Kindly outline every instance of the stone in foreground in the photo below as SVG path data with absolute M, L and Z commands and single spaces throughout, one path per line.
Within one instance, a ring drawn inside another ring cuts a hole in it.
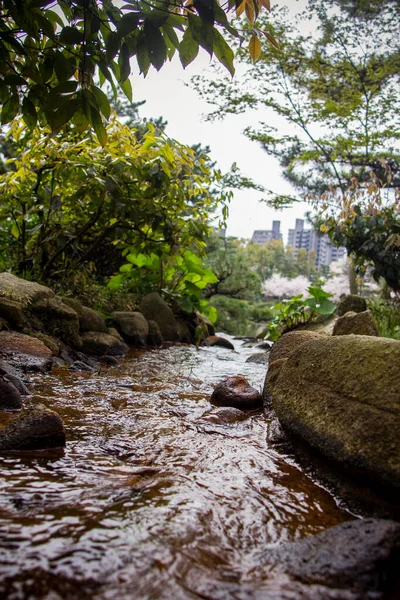
M 26 410 L 4 428 L 0 429 L 0 452 L 19 450 L 23 451 L 28 450 L 37 450 L 64 447 L 66 442 L 65 432 L 63 423 L 59 415 L 55 412 L 41 405 L 36 407 Z
M 7 375 L 3 376 L 0 376 L 0 410 L 18 410 L 22 408 L 22 401 L 21 394 L 11 381 L 8 380 Z
M 254 410 L 262 407 L 262 398 L 260 393 L 255 388 L 251 386 L 245 378 L 241 376 L 232 376 L 225 379 L 218 383 L 213 392 L 211 397 L 210 402 L 216 406 L 223 407 L 233 407 L 242 410 Z
M 321 336 L 301 345 L 287 358 L 272 386 L 272 397 L 273 407 L 281 423 L 286 429 L 299 436 L 328 457 L 351 467 L 375 481 L 383 482 L 400 489 L 400 446 L 399 442 L 400 422 L 400 341 L 376 337 L 351 335 L 330 337 Z
M 399 597 L 390 595 L 399 590 L 400 580 L 399 564 L 400 554 L 400 524 L 393 521 L 381 519 L 360 519 L 347 522 L 296 542 L 286 543 L 265 553 L 260 562 L 271 561 L 279 569 L 283 570 L 292 577 L 308 584 L 319 584 L 330 588 L 351 590 L 359 592 L 386 592 L 392 598 Z

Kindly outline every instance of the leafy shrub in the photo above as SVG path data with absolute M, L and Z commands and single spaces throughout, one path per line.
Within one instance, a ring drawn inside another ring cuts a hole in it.
M 279 312 L 269 327 L 269 339 L 276 341 L 282 334 L 310 321 L 318 315 L 331 315 L 337 306 L 329 299 L 332 295 L 317 287 L 310 286 L 307 290 L 311 297 L 304 299 L 302 294 L 293 297 L 289 299 L 285 300 L 274 306 L 274 310 Z

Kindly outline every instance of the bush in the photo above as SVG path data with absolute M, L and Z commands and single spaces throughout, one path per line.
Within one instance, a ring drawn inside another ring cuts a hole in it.
M 400 339 L 400 299 L 396 298 L 392 300 L 385 300 L 381 298 L 376 300 L 368 300 L 368 308 L 372 311 L 378 328 L 379 336 L 397 339 Z

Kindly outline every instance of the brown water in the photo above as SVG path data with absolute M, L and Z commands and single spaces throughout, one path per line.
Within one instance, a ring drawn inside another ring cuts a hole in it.
M 225 349 L 176 346 L 145 352 L 136 352 L 122 361 L 121 367 L 103 368 L 101 374 L 73 373 L 58 368 L 52 375 L 32 377 L 34 396 L 26 404 L 40 402 L 60 413 L 66 425 L 68 442 L 64 455 L 0 456 L 0 597 L 10 599 L 94 598 L 103 600 L 140 599 L 293 599 L 310 597 L 284 576 L 260 567 L 257 554 L 268 546 L 312 534 L 351 518 L 330 495 L 298 470 L 291 455 L 280 455 L 267 443 L 268 424 L 261 414 L 253 414 L 238 423 L 219 423 L 208 400 L 213 387 L 223 376 L 242 374 L 261 389 L 267 367 L 244 361 L 253 350 L 241 348 L 241 342 L 236 342 L 237 354 Z

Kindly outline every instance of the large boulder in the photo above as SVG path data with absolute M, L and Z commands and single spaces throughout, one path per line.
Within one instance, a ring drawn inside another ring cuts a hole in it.
M 79 334 L 79 321 L 77 313 L 70 307 L 63 303 L 59 297 L 50 297 L 37 302 L 32 306 L 30 310 L 39 320 L 45 332 L 61 339 L 66 343 L 76 348 L 81 348 L 81 340 Z
M 400 489 L 400 445 L 398 441 L 400 426 L 400 341 L 383 338 L 351 335 L 330 337 L 320 336 L 302 344 L 290 355 L 282 366 L 272 389 L 273 408 L 284 427 L 305 440 L 328 457 L 345 464 L 368 476 L 372 480 L 383 482 Z
M 367 307 L 366 300 L 360 296 L 353 294 L 348 294 L 341 297 L 336 309 L 337 316 L 342 316 L 348 312 L 353 312 L 358 313 L 366 311 Z
M 17 329 L 22 329 L 26 323 L 26 319 L 24 314 L 23 307 L 22 303 L 16 300 L 10 299 L 11 298 L 0 297 L 0 317 L 4 319 L 12 328 Z
M 211 396 L 210 402 L 215 406 L 224 407 L 233 407 L 242 410 L 253 410 L 262 407 L 262 398 L 260 392 L 250 385 L 246 378 L 239 376 L 232 376 L 226 378 L 217 384 Z
M 40 340 L 35 337 L 28 336 L 20 333 L 12 332 L 0 331 L 0 348 L 10 366 L 20 371 L 46 372 L 50 370 L 52 366 L 52 351 Z
M 150 346 L 157 346 L 162 344 L 163 342 L 163 338 L 160 329 L 158 325 L 155 321 L 149 320 L 148 323 L 149 331 L 147 339 L 147 344 Z
M 377 336 L 379 335 L 376 323 L 370 310 L 365 310 L 367 311 L 357 313 L 355 312 L 349 312 L 338 318 L 334 326 L 332 335 L 351 335 L 349 334 L 362 335 Z
M 165 341 L 179 341 L 179 334 L 177 321 L 172 311 L 165 301 L 161 297 L 156 291 L 143 297 L 139 305 L 139 309 L 146 319 L 155 321 L 159 326 L 162 336 Z
M 82 351 L 88 355 L 97 356 L 102 356 L 106 355 L 113 356 L 121 356 L 125 355 L 128 349 L 127 345 L 119 340 L 117 338 L 106 333 L 98 332 L 84 332 L 82 335 Z
M 33 306 L 37 303 L 47 299 L 54 298 L 55 296 L 54 292 L 49 288 L 45 286 L 19 278 L 12 274 L 7 272 L 0 273 L 0 297 L 7 298 L 19 302 L 24 309 L 28 306 Z
M 53 448 L 57 448 L 65 446 L 66 440 L 63 422 L 57 413 L 40 405 L 22 412 L 19 416 L 6 426 L 0 430 L 0 452 L 20 450 L 35 450 Z
M 286 358 L 296 349 L 304 343 L 313 339 L 317 339 L 321 337 L 320 334 L 310 331 L 299 331 L 295 330 L 284 334 L 273 345 L 269 354 L 269 362 L 270 364 L 276 360 Z
M 86 306 L 82 306 L 81 312 L 78 316 L 80 329 L 82 331 L 96 331 L 98 332 L 107 333 L 107 327 L 106 322 L 104 318 L 101 314 L 94 310 Z
M 309 536 L 294 542 L 287 542 L 264 551 L 258 560 L 287 573 L 290 577 L 309 585 L 314 584 L 337 590 L 351 590 L 366 595 L 356 597 L 371 598 L 370 593 L 384 592 L 386 598 L 398 598 L 400 579 L 399 567 L 400 551 L 400 524 L 393 521 L 380 519 L 356 519 L 328 529 L 318 534 Z M 372 596 L 376 598 L 382 598 L 381 594 Z M 344 598 L 340 594 L 334 598 Z M 321 589 L 321 598 L 325 597 Z
M 111 314 L 113 322 L 117 329 L 121 334 L 124 340 L 130 344 L 140 346 L 145 346 L 147 342 L 147 337 L 149 333 L 149 326 L 147 320 L 140 312 L 126 311 L 116 311 Z

